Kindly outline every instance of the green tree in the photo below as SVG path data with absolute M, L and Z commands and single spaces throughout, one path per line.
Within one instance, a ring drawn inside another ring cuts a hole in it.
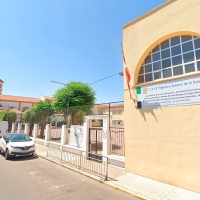
M 36 110 L 34 106 L 33 108 L 27 109 L 22 115 L 22 121 L 25 123 L 33 124 L 37 123 L 36 118 Z M 30 126 L 30 132 L 32 137 L 33 125 Z
M 32 124 L 37 123 L 36 115 L 37 111 L 35 107 L 31 108 L 25 111 L 22 115 L 22 120 L 24 123 L 28 123 Z
M 82 111 L 78 111 L 77 116 L 78 124 L 81 125 L 82 125 L 84 121 L 84 117 L 85 115 L 84 111 L 80 110 Z
M 15 122 L 17 118 L 17 114 L 14 112 L 9 110 L 5 110 L 1 112 L 0 115 L 0 121 L 8 121 L 8 123 L 14 123 Z
M 30 123 L 39 123 L 41 125 L 41 129 L 40 136 L 42 139 L 44 136 L 44 131 L 45 127 L 48 117 L 54 114 L 54 106 L 52 102 L 53 101 L 47 100 L 43 101 L 40 101 L 36 103 L 35 107 L 29 109 L 23 113 L 22 118 L 23 122 Z
M 68 111 L 68 115 L 69 113 L 72 122 L 73 124 L 75 114 L 80 112 L 80 111 L 89 113 L 93 107 L 94 104 L 96 99 L 96 92 L 92 89 L 94 88 L 90 87 L 87 83 L 72 81 L 69 83 L 65 85 L 67 86 L 60 89 L 55 92 L 54 97 L 56 99 L 55 106 L 56 109 L 61 111 L 62 112 L 66 111 L 66 108 Z M 82 116 L 84 114 L 79 114 Z M 82 118 L 81 116 L 80 118 L 78 119 Z

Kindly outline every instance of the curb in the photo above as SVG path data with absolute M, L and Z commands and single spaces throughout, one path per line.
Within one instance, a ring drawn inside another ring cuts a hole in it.
M 121 191 L 129 194 L 133 196 L 142 200 L 153 200 L 151 199 L 150 199 L 147 197 L 140 195 L 129 190 L 122 187 L 116 185 L 107 181 L 103 183 L 111 187 Z

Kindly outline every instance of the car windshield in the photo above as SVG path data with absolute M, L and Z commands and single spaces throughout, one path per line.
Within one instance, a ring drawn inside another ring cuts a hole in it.
M 30 137 L 25 134 L 12 134 L 14 135 L 10 135 L 10 142 L 22 142 L 31 141 L 31 139 L 29 138 Z

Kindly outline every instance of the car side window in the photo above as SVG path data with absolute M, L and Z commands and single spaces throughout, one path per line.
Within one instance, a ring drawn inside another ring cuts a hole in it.
M 10 142 L 10 135 L 8 135 L 6 137 L 8 142 L 9 140 Z
M 9 137 L 8 139 L 8 135 L 5 135 L 4 134 L 3 139 L 8 141 Z

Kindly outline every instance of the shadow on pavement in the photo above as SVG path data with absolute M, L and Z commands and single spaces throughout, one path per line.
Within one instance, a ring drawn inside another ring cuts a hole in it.
M 39 156 L 35 154 L 34 156 L 22 156 L 16 157 L 12 157 L 7 161 L 23 161 L 30 160 L 34 160 L 39 158 Z M 4 157 L 4 154 L 2 154 L 0 155 Z

